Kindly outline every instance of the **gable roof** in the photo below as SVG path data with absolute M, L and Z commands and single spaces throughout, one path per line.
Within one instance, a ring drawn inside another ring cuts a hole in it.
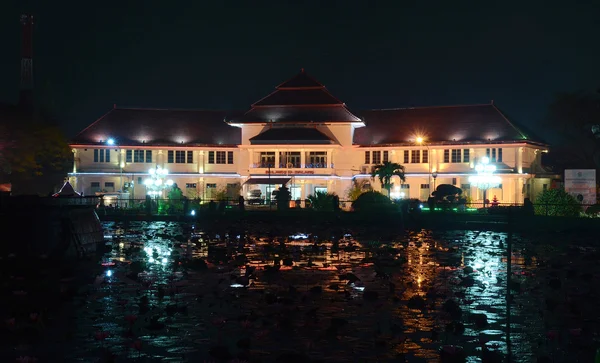
M 333 144 L 334 141 L 320 131 L 314 128 L 304 127 L 305 128 L 287 127 L 281 128 L 271 128 L 249 139 L 252 145 L 257 144 Z
M 311 77 L 302 69 L 300 73 L 276 87 L 275 91 L 253 104 L 250 110 L 240 117 L 232 119 L 228 122 L 237 124 L 252 123 L 269 123 L 273 122 L 300 123 L 349 122 L 362 124 L 361 120 L 347 109 L 344 103 L 329 93 L 325 86 Z
M 95 122 L 82 131 L 71 142 L 75 144 L 103 144 L 110 138 L 114 138 L 117 144 L 158 146 L 163 145 L 237 145 L 241 143 L 241 129 L 230 126 L 224 122 L 225 118 L 237 112 L 214 110 L 186 110 L 114 108 Z
M 462 143 L 481 143 L 526 142 L 544 144 L 542 140 L 524 131 L 508 119 L 494 104 L 489 104 L 391 109 L 371 110 L 362 111 L 358 114 L 365 120 L 366 127 L 354 130 L 354 145 L 372 145 L 399 144 L 414 145 L 416 137 L 420 136 L 429 143 L 457 144 Z

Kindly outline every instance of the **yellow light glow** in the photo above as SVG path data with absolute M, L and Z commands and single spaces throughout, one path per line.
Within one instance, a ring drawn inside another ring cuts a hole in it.
M 423 137 L 418 136 L 417 138 L 416 136 L 416 141 L 418 144 L 422 144 L 424 140 Z

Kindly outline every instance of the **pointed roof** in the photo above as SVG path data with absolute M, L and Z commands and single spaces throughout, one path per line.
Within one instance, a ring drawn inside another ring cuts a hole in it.
M 81 196 L 80 193 L 76 192 L 70 183 L 67 181 L 62 187 L 59 192 L 52 195 L 54 197 L 77 197 Z
M 302 69 L 297 75 L 277 86 L 275 91 L 253 104 L 250 110 L 237 120 L 230 121 L 230 123 L 265 123 L 276 122 L 299 123 L 349 122 L 362 124 L 361 120 L 350 112 L 342 101 L 332 95 L 325 86 L 310 76 Z

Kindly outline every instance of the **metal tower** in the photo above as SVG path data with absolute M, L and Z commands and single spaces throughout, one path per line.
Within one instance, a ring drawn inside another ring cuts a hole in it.
M 21 15 L 22 33 L 22 47 L 21 70 L 20 88 L 19 105 L 28 108 L 33 108 L 33 15 L 26 15 Z

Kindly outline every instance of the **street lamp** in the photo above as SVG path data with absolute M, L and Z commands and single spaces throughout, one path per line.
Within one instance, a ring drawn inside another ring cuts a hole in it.
M 501 178 L 492 174 L 496 171 L 496 166 L 489 164 L 489 157 L 483 157 L 480 162 L 475 167 L 477 174 L 469 177 L 469 183 L 476 186 L 479 189 L 483 190 L 483 204 L 486 208 L 487 192 L 488 189 L 497 188 L 501 183 Z
M 163 194 L 164 189 L 173 185 L 173 181 L 170 179 L 166 179 L 168 174 L 168 170 L 158 166 L 154 169 L 150 169 L 149 172 L 150 177 L 144 181 L 144 185 L 146 186 L 148 195 L 157 197 Z
M 430 187 L 429 192 L 429 197 L 430 197 L 432 193 L 431 184 L 431 158 L 429 146 L 428 144 L 424 144 L 427 150 L 428 173 L 428 186 Z M 424 138 L 420 136 L 417 136 L 415 140 L 418 145 L 422 146 L 424 143 Z M 434 180 L 434 186 L 435 184 L 435 178 L 437 175 L 437 173 L 435 173 Z M 435 188 L 433 188 L 433 191 L 435 191 Z
M 436 177 L 437 179 L 438 174 L 435 170 L 431 175 L 433 178 L 433 191 L 435 191 L 436 181 Z

